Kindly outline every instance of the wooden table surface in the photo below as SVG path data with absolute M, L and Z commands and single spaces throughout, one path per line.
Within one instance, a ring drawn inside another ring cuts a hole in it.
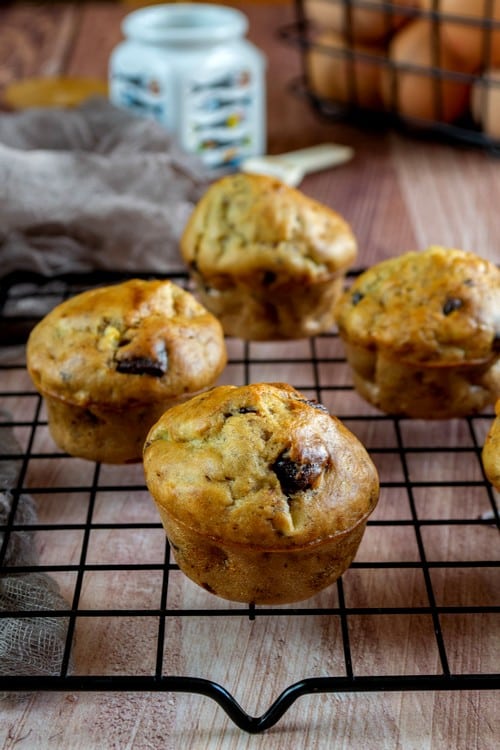
M 214 701 L 190 694 L 126 692 L 72 693 L 36 693 L 0 702 L 0 747 L 74 750 L 211 748 L 215 749 L 350 748 L 464 750 L 497 748 L 500 740 L 500 692 L 469 690 L 437 692 L 416 691 L 321 694 L 301 698 L 276 726 L 263 735 L 251 736 L 237 729 Z M 343 167 L 305 178 L 301 190 L 336 209 L 348 219 L 359 240 L 360 266 L 433 243 L 466 248 L 500 262 L 500 161 L 482 150 L 408 138 L 390 131 L 375 133 L 320 120 L 300 98 L 290 93 L 288 84 L 300 70 L 299 52 L 277 40 L 276 30 L 294 17 L 291 3 L 235 2 L 250 17 L 250 37 L 268 57 L 268 150 L 271 154 L 328 141 L 353 144 L 356 157 Z M 342 673 L 338 618 L 309 618 L 290 615 L 251 622 L 222 617 L 208 633 L 198 621 L 172 617 L 172 647 L 166 657 L 167 672 L 211 678 L 227 686 L 248 713 L 260 716 L 284 688 L 303 677 Z M 133 4 L 102 2 L 3 5 L 0 9 L 0 87 L 29 76 L 65 74 L 106 79 L 108 54 L 121 38 L 120 21 Z M 429 556 L 443 560 L 492 560 L 492 567 L 436 569 L 432 577 L 440 604 L 498 606 L 499 535 L 488 526 L 429 526 L 424 536 Z M 430 617 L 405 617 L 395 626 L 383 617 L 353 620 L 351 639 L 355 666 L 360 673 L 384 673 L 388 662 L 393 673 L 422 674 L 436 671 L 436 654 Z M 75 649 L 75 661 L 81 674 L 118 673 L 134 658 L 139 672 L 151 670 L 150 623 L 124 622 L 119 633 L 111 620 L 84 619 Z M 418 568 L 355 569 L 345 574 L 350 606 L 426 606 L 426 597 Z M 453 670 L 467 672 L 499 672 L 500 638 L 498 615 L 442 620 Z M 87 578 L 83 592 L 87 607 L 105 606 L 113 597 L 129 596 L 129 606 L 147 607 L 158 583 L 154 574 L 130 579 L 122 575 L 100 582 L 96 574 Z M 129 560 L 131 541 L 144 561 L 158 560 L 165 543 L 160 529 L 129 539 L 104 528 L 93 538 L 88 560 Z M 358 558 L 412 561 L 417 555 L 412 527 L 383 536 L 384 550 L 375 525 L 365 539 Z M 477 478 L 478 460 L 443 454 L 438 465 L 432 455 L 415 453 L 415 471 L 426 477 L 453 476 Z M 28 481 L 34 486 L 89 480 L 90 463 L 39 461 Z M 157 522 L 156 512 L 145 496 L 138 500 L 116 493 L 99 502 L 96 513 L 104 523 L 114 514 Z M 421 512 L 438 517 L 440 513 L 474 515 L 483 509 L 484 497 L 459 498 L 448 488 L 434 507 L 432 497 L 422 497 Z M 51 565 L 78 553 L 79 541 L 76 530 L 56 539 L 40 535 L 41 561 Z M 421 446 L 460 439 L 462 427 L 453 423 L 410 426 L 411 439 Z M 174 594 L 188 607 L 216 606 L 209 595 L 180 580 Z M 383 522 L 405 513 L 396 494 L 387 492 L 374 517 Z M 105 483 L 142 482 L 140 466 L 122 471 L 103 466 Z M 400 467 L 379 454 L 379 469 L 386 484 L 399 475 Z M 64 510 L 65 518 L 77 523 L 82 513 L 76 494 Z M 260 365 L 252 377 L 266 377 L 266 355 L 275 356 L 275 349 L 259 348 Z M 379 428 L 363 436 L 376 448 L 384 445 L 388 439 Z M 40 512 L 43 519 L 57 512 L 57 497 L 48 495 Z M 13 373 L 0 388 L 20 389 L 19 373 Z M 20 420 L 26 405 L 22 398 L 8 402 Z M 285 368 L 281 376 L 302 380 L 302 372 Z M 50 438 L 41 434 L 38 451 L 50 444 Z M 60 576 L 60 588 L 70 590 L 72 582 Z M 333 594 L 325 593 L 318 602 L 324 605 Z

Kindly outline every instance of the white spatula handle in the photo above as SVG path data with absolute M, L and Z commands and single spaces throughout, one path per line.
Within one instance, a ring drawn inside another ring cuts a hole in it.
M 341 164 L 352 158 L 354 152 L 352 148 L 335 144 L 330 144 L 326 143 L 303 149 L 281 154 L 278 158 L 300 169 L 303 175 Z
M 247 158 L 240 166 L 242 171 L 269 175 L 280 179 L 291 186 L 297 186 L 306 174 L 342 164 L 352 158 L 354 152 L 352 147 L 327 143 L 274 156 L 260 156 Z

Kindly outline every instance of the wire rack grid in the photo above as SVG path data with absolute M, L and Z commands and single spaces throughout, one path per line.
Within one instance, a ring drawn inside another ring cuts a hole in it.
M 0 396 L 4 428 L 12 428 L 22 452 L 0 454 L 0 462 L 17 461 L 19 478 L 11 490 L 14 502 L 7 525 L 0 527 L 2 561 L 13 533 L 31 534 L 40 554 L 37 566 L 4 567 L 0 575 L 44 572 L 57 582 L 68 608 L 51 612 L 33 610 L 0 612 L 0 618 L 65 617 L 67 636 L 58 674 L 0 675 L 0 691 L 156 691 L 201 694 L 217 702 L 238 727 L 253 734 L 275 725 L 301 695 L 377 691 L 491 690 L 500 687 L 498 632 L 500 609 L 497 581 L 500 553 L 500 522 L 495 493 L 484 477 L 480 451 L 492 418 L 492 411 L 444 424 L 386 416 L 366 405 L 354 392 L 341 344 L 335 331 L 307 340 L 267 344 L 227 339 L 229 361 L 221 382 L 238 384 L 270 380 L 290 382 L 310 398 L 318 399 L 364 442 L 381 477 L 381 496 L 353 565 L 336 584 L 308 601 L 275 607 L 246 605 L 220 600 L 188 581 L 173 561 L 157 513 L 147 492 L 140 464 L 118 468 L 79 460 L 59 452 L 50 439 L 43 401 L 34 390 L 25 369 L 23 342 L 35 319 L 65 298 L 94 285 L 122 280 L 123 275 L 93 274 L 47 280 L 35 275 L 15 274 L 2 287 L 0 327 L 4 346 L 0 364 Z M 37 522 L 21 525 L 15 522 L 15 505 L 23 492 L 37 501 Z M 251 691 L 238 696 L 241 669 L 255 672 Z M 199 674 L 200 654 L 212 653 L 211 672 Z M 189 289 L 185 274 L 170 277 Z

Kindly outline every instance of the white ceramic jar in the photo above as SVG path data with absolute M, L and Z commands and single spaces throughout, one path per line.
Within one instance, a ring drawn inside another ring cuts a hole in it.
M 124 20 L 122 27 L 125 39 L 113 52 L 110 59 L 110 98 L 113 103 L 157 120 L 176 136 L 182 149 L 200 156 L 205 165 L 215 168 L 237 164 L 245 157 L 265 153 L 266 140 L 265 121 L 265 56 L 244 37 L 248 27 L 248 18 L 235 8 L 201 3 L 177 3 L 147 7 L 131 13 Z

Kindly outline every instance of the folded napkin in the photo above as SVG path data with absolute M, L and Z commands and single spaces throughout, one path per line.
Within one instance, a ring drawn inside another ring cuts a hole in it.
M 33 270 L 46 274 L 104 269 L 110 270 L 168 272 L 185 268 L 178 250 L 178 240 L 194 204 L 200 197 L 211 176 L 196 157 L 183 153 L 160 124 L 115 107 L 103 98 L 93 98 L 74 109 L 52 108 L 36 108 L 0 115 L 0 277 L 14 270 Z

